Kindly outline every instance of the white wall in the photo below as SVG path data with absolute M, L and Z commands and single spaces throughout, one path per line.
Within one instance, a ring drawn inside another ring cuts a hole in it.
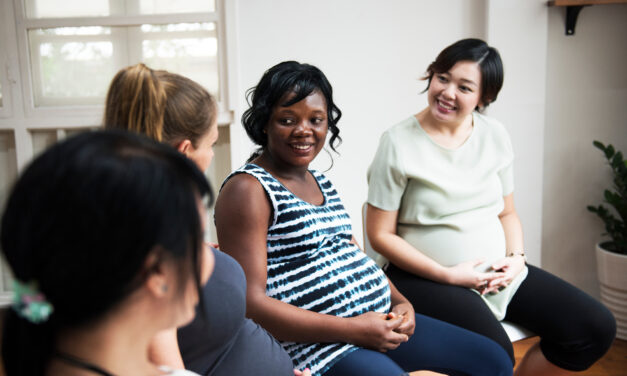
M 443 47 L 463 37 L 481 37 L 501 51 L 506 71 L 504 89 L 487 113 L 504 122 L 511 135 L 515 151 L 516 205 L 522 219 L 530 261 L 575 284 L 594 296 L 598 296 L 593 246 L 602 231 L 601 223 L 585 210 L 585 205 L 600 202 L 600 189 L 608 184 L 609 176 L 598 151 L 591 146 L 592 139 L 608 140 L 627 152 L 627 16 L 627 5 L 603 5 L 584 8 L 580 14 L 575 36 L 565 36 L 565 9 L 548 7 L 545 0 L 500 0 L 394 1 L 356 0 L 277 0 L 269 1 L 239 0 L 237 20 L 239 90 L 239 112 L 246 107 L 243 92 L 255 84 L 267 68 L 283 60 L 292 59 L 317 65 L 326 73 L 334 87 L 337 102 L 344 114 L 339 125 L 344 142 L 329 174 L 341 193 L 352 218 L 356 238 L 361 239 L 360 207 L 367 195 L 366 172 L 382 131 L 426 106 L 421 77 L 426 67 Z M 252 147 L 246 141 L 240 149 L 239 162 L 243 163 Z M 329 159 L 322 153 L 314 167 L 326 170 Z
M 425 82 L 419 80 L 428 65 L 442 48 L 461 38 L 474 37 L 484 38 L 501 50 L 506 66 L 505 86 L 499 100 L 491 106 L 489 113 L 500 119 L 510 129 L 518 159 L 516 166 L 516 202 L 520 210 L 532 263 L 540 264 L 542 165 L 542 137 L 544 125 L 544 80 L 547 6 L 544 0 L 523 1 L 501 0 L 497 2 L 458 0 L 423 1 L 403 0 L 382 1 L 378 0 L 275 0 L 269 1 L 239 0 L 237 21 L 239 72 L 240 113 L 246 106 L 243 97 L 244 91 L 255 84 L 266 69 L 283 60 L 291 59 L 314 64 L 323 70 L 333 85 L 337 103 L 344 114 L 339 124 L 344 142 L 339 149 L 341 156 L 334 156 L 335 166 L 328 173 L 340 192 L 352 218 L 356 238 L 361 239 L 362 230 L 360 208 L 367 196 L 366 172 L 383 131 L 397 122 L 419 111 L 426 106 L 426 96 L 419 93 L 425 88 Z M 322 152 L 314 167 L 325 170 L 329 165 L 329 158 Z M 237 147 L 242 152 L 238 159 L 243 163 L 251 144 Z
M 412 1 L 339 1 L 331 0 L 309 1 L 279 0 L 267 1 L 239 0 L 240 93 L 256 84 L 265 70 L 282 60 L 294 60 L 314 64 L 324 71 L 334 88 L 335 100 L 344 114 L 339 124 L 343 143 L 339 148 L 340 156 L 334 155 L 334 167 L 328 173 L 340 192 L 352 218 L 356 238 L 361 239 L 360 207 L 367 197 L 366 171 L 377 146 L 379 135 L 388 127 L 426 106 L 425 95 L 420 95 L 425 83 L 419 80 L 425 69 L 443 46 L 464 36 L 483 37 L 483 7 L 472 7 L 470 2 L 449 0 L 428 3 Z M 325 153 L 321 153 L 314 167 L 325 171 L 330 165 L 330 160 Z M 443 27 L 436 16 L 446 10 L 451 27 Z
M 504 63 L 505 75 L 504 85 L 496 102 L 488 108 L 488 114 L 504 123 L 510 134 L 515 154 L 514 170 L 515 178 L 515 204 L 523 225 L 525 246 L 529 261 L 536 266 L 541 265 L 542 199 L 543 136 L 544 128 L 546 67 L 547 21 L 548 8 L 544 0 L 499 0 L 487 2 L 487 42 L 499 49 Z
M 544 188 L 542 259 L 545 267 L 593 295 L 598 297 L 598 284 L 596 278 L 594 247 L 604 231 L 602 222 L 585 209 L 586 205 L 602 203 L 602 190 L 611 185 L 609 166 L 605 165 L 601 152 L 592 146 L 593 139 L 611 143 L 627 154 L 627 5 L 602 5 L 583 8 L 579 16 L 574 36 L 564 36 L 564 12 L 557 9 L 551 9 L 549 13 L 549 26 L 547 71 Z

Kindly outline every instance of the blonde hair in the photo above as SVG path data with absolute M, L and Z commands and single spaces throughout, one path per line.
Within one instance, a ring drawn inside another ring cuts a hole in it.
M 116 74 L 111 83 L 107 94 L 103 125 L 105 129 L 122 129 L 146 135 L 155 140 L 175 146 L 185 139 L 189 139 L 195 148 L 197 141 L 208 132 L 216 120 L 217 105 L 213 96 L 199 84 L 183 76 L 161 70 L 154 70 L 141 63 L 124 68 Z

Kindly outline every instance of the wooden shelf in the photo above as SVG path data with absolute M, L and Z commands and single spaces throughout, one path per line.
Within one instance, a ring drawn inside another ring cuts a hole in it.
M 575 29 L 576 24 L 579 13 L 583 7 L 592 5 L 613 4 L 627 4 L 627 0 L 552 0 L 547 2 L 549 6 L 555 6 L 566 7 L 566 26 L 565 31 L 566 35 L 574 35 Z

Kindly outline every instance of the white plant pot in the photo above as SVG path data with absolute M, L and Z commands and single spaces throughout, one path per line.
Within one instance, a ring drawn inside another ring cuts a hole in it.
M 597 271 L 600 284 L 601 302 L 608 307 L 615 317 L 617 322 L 617 338 L 627 340 L 627 256 L 606 251 L 598 243 L 596 247 Z

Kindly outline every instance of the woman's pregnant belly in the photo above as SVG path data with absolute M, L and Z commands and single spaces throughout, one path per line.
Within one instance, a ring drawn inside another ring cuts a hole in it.
M 493 261 L 505 256 L 506 245 L 503 227 L 496 216 L 495 219 L 481 223 L 469 225 L 464 228 L 458 229 L 443 225 L 436 225 L 426 226 L 398 224 L 397 230 L 399 235 L 422 253 L 444 266 L 452 266 L 465 261 L 479 259 L 486 261 Z

